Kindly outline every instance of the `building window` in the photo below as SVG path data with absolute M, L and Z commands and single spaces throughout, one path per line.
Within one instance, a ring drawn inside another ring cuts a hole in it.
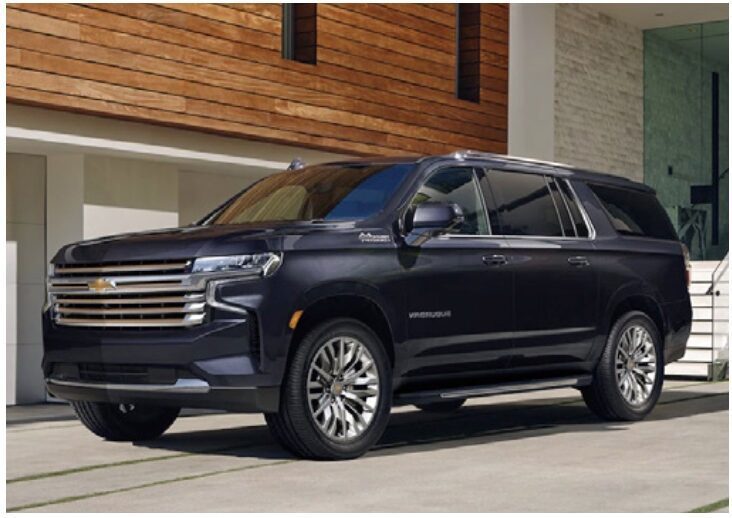
M 474 4 L 458 4 L 456 11 L 456 61 L 457 65 L 456 72 L 456 93 L 458 98 L 477 103 L 480 99 L 480 26 L 481 6 L 478 2 Z
M 317 56 L 317 25 L 316 20 L 317 4 L 311 3 L 296 3 L 292 4 L 282 4 L 282 58 L 315 65 Z

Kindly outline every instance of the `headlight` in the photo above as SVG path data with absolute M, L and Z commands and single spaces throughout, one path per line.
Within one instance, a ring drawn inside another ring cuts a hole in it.
M 275 253 L 261 253 L 259 254 L 253 254 L 230 256 L 204 257 L 198 258 L 194 261 L 192 268 L 192 273 L 215 273 L 222 272 L 243 273 L 245 272 L 258 273 L 264 276 L 272 275 L 278 268 L 282 261 L 281 254 Z

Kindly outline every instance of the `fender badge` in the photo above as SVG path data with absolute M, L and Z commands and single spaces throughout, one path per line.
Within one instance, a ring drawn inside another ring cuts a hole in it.
M 358 237 L 359 240 L 364 243 L 386 243 L 390 242 L 390 236 L 386 234 L 378 234 L 374 235 L 369 232 L 361 232 Z

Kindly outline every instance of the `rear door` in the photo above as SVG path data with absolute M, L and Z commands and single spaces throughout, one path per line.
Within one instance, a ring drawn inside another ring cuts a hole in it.
M 517 367 L 558 370 L 579 368 L 579 363 L 588 360 L 597 323 L 597 273 L 593 263 L 594 249 L 591 241 L 589 224 L 577 204 L 570 186 L 565 180 L 541 174 L 498 170 L 488 170 L 487 176 L 490 193 L 494 201 L 493 216 L 509 246 L 509 266 L 514 275 L 514 297 L 515 319 L 514 352 L 510 366 Z

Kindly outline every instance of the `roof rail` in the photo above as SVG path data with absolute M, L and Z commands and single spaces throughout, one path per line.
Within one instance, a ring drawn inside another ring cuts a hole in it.
M 306 165 L 304 161 L 299 157 L 295 157 L 291 162 L 287 168 L 288 171 L 291 171 L 301 169 Z
M 554 167 L 558 167 L 570 169 L 576 169 L 575 167 L 568 164 L 543 160 L 494 153 L 469 150 L 457 150 L 447 156 L 461 160 L 468 158 L 474 158 L 497 159 L 505 161 L 511 161 L 529 163 Z

